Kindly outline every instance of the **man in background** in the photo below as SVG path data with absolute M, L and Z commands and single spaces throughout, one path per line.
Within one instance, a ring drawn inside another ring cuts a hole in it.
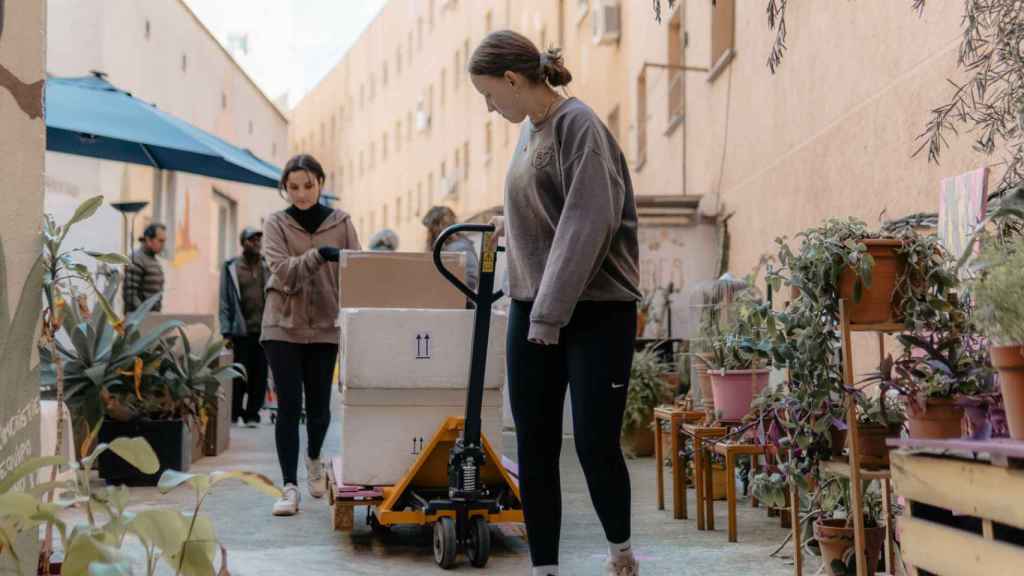
M 268 370 L 266 357 L 260 342 L 262 319 L 265 301 L 265 286 L 270 277 L 269 269 L 261 254 L 262 231 L 247 226 L 241 233 L 240 240 L 243 253 L 240 257 L 232 258 L 223 264 L 220 286 L 219 322 L 222 336 L 230 343 L 234 354 L 234 361 L 244 366 L 248 378 L 235 380 L 233 392 L 232 417 L 233 422 L 243 421 L 247 427 L 257 427 L 266 392 Z
M 152 223 L 144 229 L 143 236 L 139 238 L 140 246 L 131 254 L 129 263 L 126 267 L 125 280 L 123 292 L 126 313 L 133 312 L 152 296 L 163 293 L 165 278 L 162 267 L 156 256 L 163 251 L 166 240 L 166 227 L 159 223 Z M 153 307 L 151 311 L 160 312 L 162 307 L 162 296 Z

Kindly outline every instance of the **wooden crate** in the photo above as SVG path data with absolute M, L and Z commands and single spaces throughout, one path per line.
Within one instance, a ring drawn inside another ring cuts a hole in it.
M 899 522 L 899 529 L 903 560 L 910 575 L 974 576 L 1010 575 L 1024 573 L 1024 458 L 1024 443 L 1003 441 L 985 443 L 962 440 L 936 441 L 916 441 L 909 439 L 893 443 L 904 448 L 892 453 L 892 474 L 897 493 L 907 500 L 907 508 Z

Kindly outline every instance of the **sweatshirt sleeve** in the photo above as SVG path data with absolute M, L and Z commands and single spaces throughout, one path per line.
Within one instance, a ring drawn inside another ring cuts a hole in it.
M 347 231 L 346 232 L 347 236 L 345 249 L 349 250 L 358 251 L 362 249 L 361 247 L 356 228 L 352 222 L 350 216 L 346 222 Z
M 301 285 L 315 275 L 323 264 L 324 260 L 317 249 L 313 248 L 298 256 L 291 255 L 287 243 L 281 222 L 276 218 L 270 218 L 264 227 L 263 242 L 263 254 L 268 264 L 272 276 L 270 285 L 279 288 L 289 294 L 298 292 Z
M 565 194 L 563 207 L 532 311 L 529 337 L 557 344 L 560 329 L 568 324 L 576 304 L 589 282 L 599 270 L 609 251 L 613 237 L 620 225 L 625 193 L 624 183 L 601 152 L 596 147 L 586 146 L 562 165 Z

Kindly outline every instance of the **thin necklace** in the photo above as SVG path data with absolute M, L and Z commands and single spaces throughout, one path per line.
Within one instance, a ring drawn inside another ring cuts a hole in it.
M 554 99 L 549 104 L 540 120 L 534 123 L 535 126 L 539 125 L 545 122 L 548 118 L 555 104 L 560 102 L 562 99 L 561 95 L 556 94 Z

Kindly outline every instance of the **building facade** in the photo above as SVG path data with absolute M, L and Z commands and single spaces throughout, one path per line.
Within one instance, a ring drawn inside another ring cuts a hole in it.
M 257 156 L 280 167 L 287 159 L 287 118 L 250 79 L 182 0 L 80 2 L 75 0 L 49 0 L 48 73 L 55 76 L 81 76 L 100 70 L 113 85 L 239 147 L 250 149 Z M 264 215 L 285 206 L 276 189 L 223 181 L 184 173 L 159 172 L 147 167 L 47 152 L 46 209 L 62 219 L 86 198 L 102 193 L 108 202 L 138 200 L 151 203 L 135 221 L 134 237 L 150 222 L 165 223 L 169 239 L 163 262 L 167 279 L 163 310 L 167 313 L 216 313 L 220 262 L 238 252 L 238 232 L 245 226 L 261 226 Z M 124 252 L 122 215 L 107 206 L 69 240 L 71 246 L 87 246 L 91 249 Z

